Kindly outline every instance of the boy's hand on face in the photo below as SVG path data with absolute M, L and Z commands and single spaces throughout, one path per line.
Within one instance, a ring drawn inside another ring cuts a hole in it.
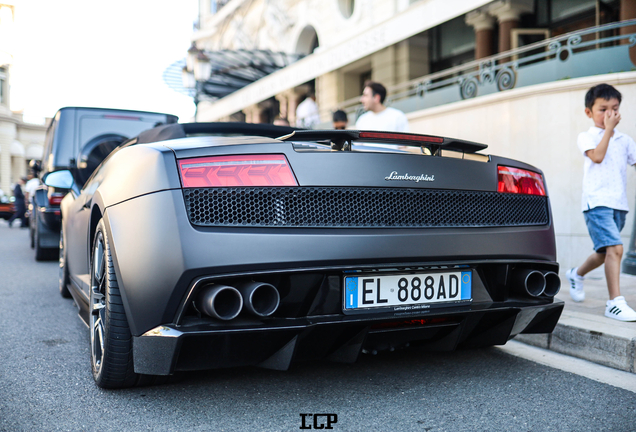
M 621 119 L 621 116 L 619 112 L 615 110 L 610 109 L 605 112 L 604 121 L 605 129 L 608 130 L 612 130 L 617 126 Z

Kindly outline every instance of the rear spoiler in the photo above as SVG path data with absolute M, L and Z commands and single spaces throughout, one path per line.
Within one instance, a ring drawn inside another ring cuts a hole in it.
M 357 141 L 368 143 L 373 143 L 396 144 L 404 146 L 421 147 L 425 147 L 429 149 L 433 155 L 437 154 L 439 149 L 456 151 L 466 153 L 474 153 L 487 148 L 487 145 L 458 139 L 410 133 L 386 132 L 347 130 L 297 130 L 287 135 L 278 137 L 278 139 L 285 141 L 326 141 L 331 143 L 332 149 L 339 150 L 350 151 L 352 142 Z
M 148 130 L 141 133 L 128 144 L 141 144 L 183 138 L 194 135 L 217 134 L 233 134 L 245 136 L 260 136 L 274 138 L 289 134 L 297 130 L 296 128 L 285 126 L 277 126 L 269 124 L 257 124 L 233 122 L 202 122 L 198 123 L 179 123 L 162 125 Z
M 304 141 L 325 142 L 335 150 L 351 150 L 351 142 L 358 141 L 369 143 L 385 143 L 416 147 L 426 147 L 434 154 L 438 154 L 438 150 L 449 150 L 467 153 L 474 153 L 487 148 L 487 145 L 457 139 L 409 133 L 344 130 L 307 130 L 286 126 L 278 126 L 267 124 L 258 124 L 231 122 L 203 122 L 201 123 L 178 123 L 161 125 L 143 132 L 122 146 L 147 143 L 183 138 L 194 135 L 217 134 L 233 134 L 245 136 L 260 136 L 279 139 L 285 141 Z

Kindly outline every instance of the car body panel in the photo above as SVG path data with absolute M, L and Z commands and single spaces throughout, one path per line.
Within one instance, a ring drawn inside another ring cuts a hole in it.
M 62 202 L 67 264 L 72 282 L 71 293 L 87 319 L 90 257 L 97 222 L 104 221 L 118 285 L 133 341 L 135 372 L 164 375 L 180 370 L 253 364 L 284 370 L 293 360 L 324 357 L 352 362 L 364 347 L 387 347 L 417 341 L 442 349 L 503 343 L 520 332 L 551 332 L 564 305 L 548 296 L 529 297 L 514 277 L 522 271 L 557 272 L 555 235 L 548 198 L 543 200 L 546 219 L 540 224 L 484 226 L 319 226 L 229 226 L 197 224 L 187 210 L 187 190 L 182 189 L 178 160 L 206 156 L 284 154 L 297 181 L 296 192 L 317 188 L 388 191 L 412 190 L 421 193 L 456 191 L 497 194 L 499 164 L 543 173 L 528 164 L 495 156 L 481 157 L 481 161 L 412 154 L 399 151 L 328 151 L 264 137 L 195 136 L 155 142 L 125 145 L 111 154 L 78 193 L 69 193 Z M 438 272 L 440 268 L 465 269 L 473 274 L 473 293 L 469 302 L 428 305 L 424 309 L 406 311 L 402 307 L 344 311 L 344 276 L 352 273 L 377 275 Z M 239 284 L 248 281 L 271 283 L 280 293 L 280 306 L 273 316 L 255 317 L 241 313 L 237 319 L 223 321 L 203 315 L 196 306 L 197 297 L 209 284 Z M 394 173 L 429 179 L 420 181 L 395 180 Z M 373 206 L 363 211 L 373 213 Z

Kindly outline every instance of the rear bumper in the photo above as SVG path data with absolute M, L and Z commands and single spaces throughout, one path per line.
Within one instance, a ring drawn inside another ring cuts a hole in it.
M 563 301 L 546 301 L 542 304 L 533 304 L 516 301 L 496 303 L 438 310 L 431 314 L 420 313 L 405 315 L 392 314 L 353 316 L 336 315 L 290 319 L 269 320 L 266 325 L 253 325 L 248 322 L 236 323 L 232 326 L 216 327 L 208 325 L 180 326 L 169 325 L 159 326 L 133 339 L 134 367 L 137 374 L 168 375 L 177 371 L 197 370 L 252 365 L 285 371 L 293 362 L 322 358 L 342 362 L 355 362 L 361 352 L 396 348 L 409 344 L 433 350 L 450 350 L 504 344 L 519 333 L 549 333 L 554 329 L 563 309 Z M 414 326 L 413 320 L 421 321 Z
M 466 264 L 494 261 L 513 263 L 532 262 L 555 266 L 556 250 L 552 225 L 525 227 L 488 228 L 388 229 L 194 228 L 188 220 L 182 190 L 167 190 L 136 198 L 107 208 L 104 214 L 113 252 L 115 267 L 132 335 L 139 336 L 163 324 L 173 323 L 193 284 L 199 278 L 224 278 L 292 272 L 351 269 L 417 265 Z

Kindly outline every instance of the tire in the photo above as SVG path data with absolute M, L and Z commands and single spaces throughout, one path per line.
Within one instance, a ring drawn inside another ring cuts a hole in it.
M 69 282 L 69 274 L 68 269 L 66 265 L 66 258 L 64 246 L 64 238 L 63 229 L 60 232 L 59 260 L 59 289 L 60 293 L 63 298 L 71 298 L 72 296 L 68 288 Z
M 132 338 L 126 317 L 112 260 L 108 237 L 103 220 L 99 220 L 93 244 L 90 263 L 90 275 L 91 283 L 89 297 L 89 324 L 91 351 L 91 364 L 93 376 L 97 385 L 102 388 L 122 388 L 134 386 L 140 376 L 134 373 L 133 363 Z
M 29 229 L 30 235 L 30 245 L 31 249 L 34 249 L 35 247 L 35 232 L 34 225 L 33 221 L 30 221 Z

